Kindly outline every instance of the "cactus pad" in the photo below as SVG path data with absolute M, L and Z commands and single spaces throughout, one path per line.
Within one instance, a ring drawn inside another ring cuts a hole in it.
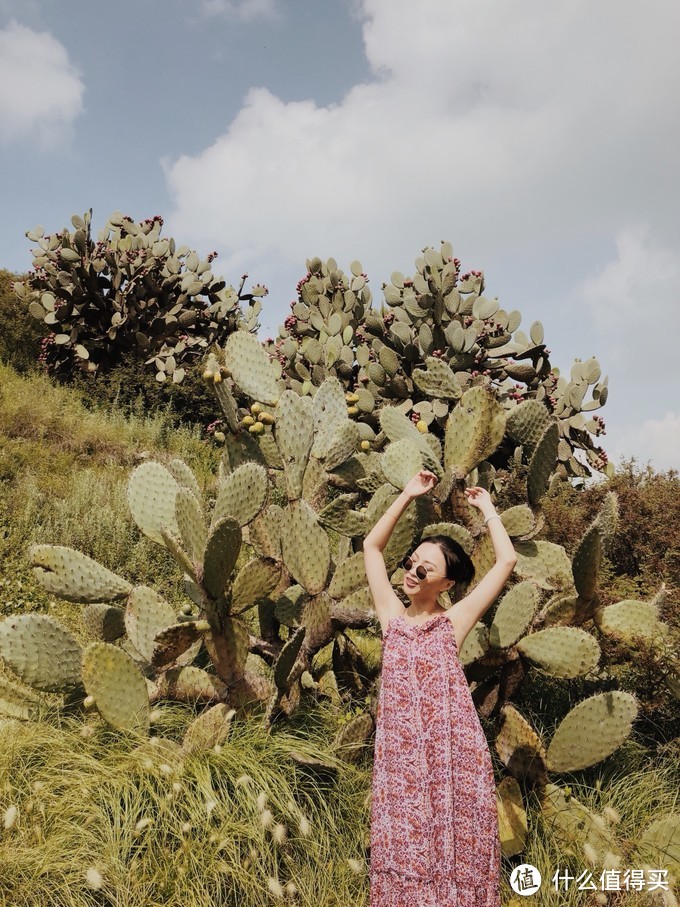
M 278 658 L 274 667 L 274 679 L 277 689 L 281 692 L 287 692 L 290 684 L 290 675 L 295 664 L 306 634 L 306 628 L 302 625 L 292 634 L 282 648 Z
M 125 614 L 125 625 L 130 642 L 147 662 L 151 661 L 154 645 L 154 640 L 157 633 L 175 622 L 175 613 L 173 608 L 152 588 L 140 585 L 133 588 L 130 594 Z
M 201 714 L 190 724 L 185 733 L 182 748 L 186 754 L 203 752 L 225 743 L 229 736 L 232 725 L 232 719 L 236 713 L 234 709 L 223 703 L 218 703 Z
M 264 506 L 267 498 L 268 484 L 267 472 L 263 466 L 252 462 L 243 464 L 226 476 L 220 484 L 214 508 L 212 519 L 212 526 L 225 517 L 232 517 L 239 526 L 244 526 L 251 522 L 260 513 Z
M 84 603 L 113 601 L 123 598 L 128 594 L 132 587 L 130 583 L 85 555 L 68 547 L 48 545 L 33 545 L 28 552 L 35 577 L 42 587 L 49 592 L 71 601 Z
M 527 400 L 512 408 L 507 418 L 507 431 L 511 438 L 520 444 L 533 447 L 539 442 L 551 421 L 550 415 L 544 404 L 536 400 Z
M 125 613 L 123 609 L 103 603 L 93 603 L 88 605 L 83 609 L 82 616 L 83 623 L 87 631 L 98 640 L 109 642 L 113 642 L 124 635 L 126 631 L 124 619 Z
M 318 517 L 321 524 L 347 537 L 362 536 L 366 533 L 367 527 L 365 515 L 353 510 L 352 506 L 356 501 L 358 496 L 354 494 L 341 494 L 323 508 Z
M 36 613 L 7 618 L 0 623 L 0 657 L 22 681 L 32 688 L 47 692 L 62 692 L 76 688 L 81 682 L 81 649 L 71 633 L 50 617 Z
M 311 451 L 312 457 L 323 458 L 327 456 L 328 450 L 336 428 L 342 422 L 347 421 L 347 404 L 344 394 L 344 390 L 339 380 L 334 377 L 329 377 L 323 381 L 313 399 L 312 412 L 314 439 Z
M 148 732 L 150 717 L 149 701 L 146 680 L 132 659 L 119 648 L 103 642 L 96 642 L 89 645 L 84 651 L 82 657 L 82 676 L 87 693 L 93 697 L 99 711 L 106 722 L 116 729 L 125 732 Z
M 219 598 L 225 590 L 238 558 L 241 546 L 242 538 L 241 530 L 236 521 L 230 517 L 223 517 L 213 526 L 206 545 L 203 568 L 203 585 L 208 594 L 214 599 Z
M 520 787 L 516 779 L 511 776 L 505 776 L 497 787 L 497 803 L 499 822 L 499 830 L 503 856 L 509 857 L 518 855 L 524 850 L 528 828 L 526 811 L 523 801 Z
M 459 662 L 464 666 L 471 663 L 480 658 L 489 650 L 488 629 L 483 622 L 479 621 L 472 628 L 466 637 L 459 651 Z
M 163 673 L 157 683 L 154 699 L 159 700 L 164 699 L 195 704 L 211 704 L 225 699 L 227 691 L 225 684 L 218 678 L 197 667 L 191 666 L 171 667 Z
M 201 490 L 195 475 L 188 465 L 182 460 L 178 458 L 174 458 L 168 462 L 167 469 L 173 476 L 180 486 L 189 490 L 193 494 L 197 501 L 201 501 Z
M 547 763 L 549 770 L 557 772 L 571 772 L 590 767 L 612 754 L 629 735 L 638 711 L 637 702 L 631 694 L 619 691 L 611 691 L 592 696 L 581 702 L 567 714 L 558 727 L 548 748 Z
M 325 469 L 329 471 L 334 469 L 349 459 L 357 449 L 359 442 L 359 430 L 357 424 L 346 417 L 337 424 L 330 440 L 324 460 Z
M 596 624 L 604 634 L 618 636 L 627 641 L 643 638 L 650 640 L 659 640 L 665 635 L 663 622 L 659 620 L 658 609 L 655 604 L 632 600 L 625 600 L 608 606 L 596 612 L 594 616 Z
M 256 558 L 246 563 L 235 577 L 232 589 L 232 609 L 235 613 L 239 613 L 255 605 L 259 599 L 269 596 L 275 588 L 281 576 L 281 565 L 272 560 Z
M 296 500 L 282 514 L 282 546 L 284 563 L 296 581 L 312 596 L 324 590 L 330 564 L 330 543 L 325 531 L 319 524 L 316 513 L 305 500 Z
M 22 687 L 9 681 L 4 677 L 0 675 L 0 716 L 25 720 L 30 720 L 35 717 L 40 699 L 30 690 Z
M 551 476 L 555 468 L 557 460 L 559 440 L 559 435 L 557 423 L 551 421 L 546 428 L 535 448 L 530 461 L 527 478 L 527 493 L 529 501 L 532 505 L 536 505 L 547 490 Z
M 466 554 L 470 555 L 474 546 L 474 541 L 469 531 L 463 526 L 457 523 L 443 522 L 442 523 L 430 524 L 423 529 L 421 536 L 422 542 L 432 535 L 445 535 L 460 544 Z
M 391 443 L 382 454 L 381 467 L 385 478 L 395 487 L 403 490 L 412 477 L 424 468 L 422 453 L 418 446 L 410 438 L 404 438 Z
M 277 560 L 281 558 L 281 529 L 282 507 L 274 504 L 266 508 L 248 527 L 248 541 L 260 556 Z
M 163 525 L 176 535 L 180 535 L 175 516 L 176 497 L 180 486 L 170 471 L 160 463 L 153 461 L 140 464 L 132 473 L 128 481 L 127 498 L 131 513 L 136 524 L 144 534 L 161 545 L 165 544 L 160 531 Z
M 654 867 L 666 868 L 675 873 L 680 872 L 680 814 L 676 813 L 659 817 L 650 823 L 639 837 L 633 856 L 632 865 L 636 866 L 646 863 Z
M 357 715 L 340 727 L 331 745 L 331 750 L 338 758 L 347 763 L 355 763 L 360 760 L 372 736 L 375 726 L 372 716 L 368 711 Z
M 338 565 L 329 586 L 328 591 L 331 597 L 337 599 L 344 599 L 353 592 L 367 585 L 367 579 L 365 569 L 363 552 L 356 552 Z
M 533 532 L 536 525 L 536 521 L 533 513 L 530 508 L 525 505 L 519 505 L 510 508 L 500 514 L 502 522 L 509 536 L 514 537 L 525 536 Z
M 489 629 L 489 643 L 492 647 L 500 649 L 514 645 L 527 629 L 535 614 L 539 597 L 537 587 L 531 582 L 520 582 L 511 588 L 504 596 L 497 608 Z
M 544 780 L 546 767 L 546 754 L 540 737 L 526 719 L 511 705 L 506 705 L 501 710 L 502 725 L 496 738 L 495 745 L 499 756 L 513 777 L 530 784 Z
M 245 394 L 253 399 L 269 405 L 276 404 L 279 398 L 279 390 L 276 373 L 271 362 L 260 341 L 253 335 L 246 331 L 236 331 L 230 335 L 226 343 L 224 353 L 225 363 L 234 381 Z
M 596 669 L 601 653 L 597 641 L 590 633 L 575 627 L 552 627 L 528 635 L 517 643 L 517 648 L 520 653 L 553 677 L 569 679 L 589 674 Z
M 287 489 L 290 500 L 301 497 L 303 480 L 313 441 L 313 427 L 312 402 L 309 397 L 302 397 L 292 391 L 284 391 L 278 403 L 275 433 L 276 441 L 283 463 Z
M 601 532 L 598 526 L 594 524 L 586 531 L 577 548 L 572 561 L 572 567 L 574 583 L 579 596 L 586 601 L 592 601 L 596 593 L 602 554 Z
M 457 400 L 461 395 L 461 388 L 453 370 L 444 362 L 434 357 L 427 357 L 425 361 L 426 370 L 414 369 L 412 373 L 413 383 L 425 394 L 432 397 Z
M 203 512 L 200 502 L 189 488 L 180 486 L 176 498 L 175 515 L 180 537 L 187 552 L 193 563 L 202 563 L 207 535 L 207 529 Z
M 210 628 L 209 622 L 202 620 L 188 621 L 167 626 L 158 632 L 154 638 L 150 662 L 156 667 L 163 667 L 176 661 L 199 642 Z
M 455 469 L 458 478 L 463 478 L 475 467 L 494 452 L 502 440 L 505 430 L 505 414 L 502 406 L 491 392 L 484 387 L 478 386 L 466 391 L 447 420 L 445 433 L 444 460 L 445 467 Z
M 521 578 L 533 580 L 540 588 L 549 589 L 565 586 L 571 582 L 571 563 L 563 547 L 546 541 L 517 542 L 514 547 L 517 555 L 517 563 L 514 570 Z

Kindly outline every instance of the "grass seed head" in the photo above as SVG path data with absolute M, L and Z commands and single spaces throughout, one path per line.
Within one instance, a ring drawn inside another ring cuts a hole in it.
M 284 890 L 282 885 L 277 879 L 270 877 L 268 880 L 268 887 L 270 892 L 274 897 L 283 899 L 284 895 Z
M 89 887 L 96 890 L 100 890 L 103 886 L 103 878 L 100 872 L 95 867 L 89 867 L 86 873 L 86 880 Z

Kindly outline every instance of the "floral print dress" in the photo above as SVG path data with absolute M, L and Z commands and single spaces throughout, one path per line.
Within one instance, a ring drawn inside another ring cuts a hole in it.
M 501 855 L 495 785 L 491 757 L 458 655 L 454 627 L 443 611 L 420 625 L 409 624 L 402 615 L 391 620 L 383 638 L 383 661 L 377 712 L 371 806 L 370 907 L 500 907 L 500 869 Z

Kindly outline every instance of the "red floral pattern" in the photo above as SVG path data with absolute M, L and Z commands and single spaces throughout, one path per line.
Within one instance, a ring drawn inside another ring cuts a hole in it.
M 371 809 L 370 907 L 500 907 L 500 873 L 501 853 L 494 777 L 490 752 L 458 655 L 453 625 L 443 612 L 416 626 L 401 616 L 391 620 L 383 638 L 383 661 L 377 712 Z

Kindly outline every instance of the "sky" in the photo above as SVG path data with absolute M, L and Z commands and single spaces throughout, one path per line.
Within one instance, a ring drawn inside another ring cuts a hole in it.
M 599 440 L 615 463 L 624 455 L 663 470 L 680 465 L 680 408 L 676 360 L 680 319 L 680 103 L 680 4 L 675 0 L 567 0 L 557 5 L 538 0 L 228 0 L 118 0 L 117 4 L 72 0 L 0 0 L 0 267 L 22 272 L 32 265 L 26 231 L 41 223 L 49 234 L 68 224 L 72 215 L 92 208 L 95 232 L 116 209 L 138 220 L 161 213 L 166 234 L 204 254 L 217 250 L 213 270 L 235 285 L 243 272 L 269 288 L 261 317 L 261 337 L 277 335 L 308 257 L 334 257 L 345 272 L 359 258 L 377 301 L 393 270 L 414 274 L 414 260 L 425 247 L 449 239 L 464 270 L 483 270 L 487 296 L 497 296 L 504 310 L 520 309 L 524 328 L 541 319 L 553 364 L 567 374 L 574 360 L 596 356 L 609 379 L 610 397 L 602 412 L 608 432 Z

